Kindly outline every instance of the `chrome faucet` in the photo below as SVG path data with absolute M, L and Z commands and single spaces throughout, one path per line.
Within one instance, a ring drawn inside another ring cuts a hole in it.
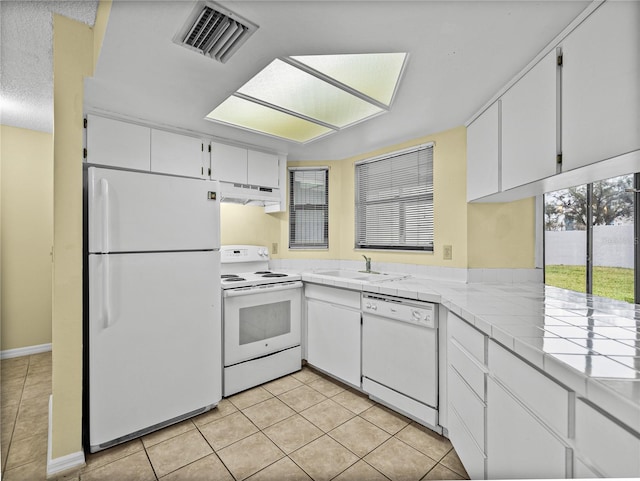
M 364 258 L 366 263 L 365 272 L 367 273 L 371 273 L 371 257 L 368 257 L 364 255 L 362 255 Z

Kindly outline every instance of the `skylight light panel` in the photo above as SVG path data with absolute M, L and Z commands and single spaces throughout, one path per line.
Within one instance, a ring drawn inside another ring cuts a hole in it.
M 274 60 L 210 113 L 205 118 L 250 130 L 303 143 L 316 139 L 388 111 L 397 89 L 407 58 L 407 53 L 383 53 L 378 54 L 320 55 L 288 57 Z
M 321 79 L 295 67 L 281 60 L 276 59 L 238 90 L 239 94 L 245 95 L 335 127 L 342 128 L 382 112 L 381 108 L 365 101 Z
M 372 98 L 387 106 L 390 105 L 400 79 L 407 55 L 406 53 L 374 53 L 372 54 L 320 55 L 300 56 L 295 56 L 291 58 Z
M 231 96 L 206 116 L 207 119 L 237 126 L 243 128 L 278 137 L 303 143 L 313 140 L 333 131 L 331 128 L 305 120 L 289 114 L 235 96 Z

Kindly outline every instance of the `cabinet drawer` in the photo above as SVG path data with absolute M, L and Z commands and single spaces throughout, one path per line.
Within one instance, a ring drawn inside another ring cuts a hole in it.
M 482 364 L 485 364 L 485 337 L 483 334 L 449 311 L 447 320 L 449 337 L 454 338 L 467 351 L 477 360 Z
M 595 409 L 581 398 L 576 401 L 576 448 L 579 456 L 587 461 L 605 477 L 640 477 L 640 438 L 614 420 Z
M 580 459 L 576 456 L 574 459 L 574 469 L 573 474 L 574 479 L 589 479 L 599 478 L 603 477 L 595 472 Z
M 448 349 L 447 356 L 449 364 L 456 370 L 482 401 L 486 400 L 485 393 L 485 372 L 472 357 L 470 354 L 466 353 L 455 339 L 451 339 L 448 344 Z
M 460 376 L 458 372 L 449 366 L 448 377 L 448 392 L 449 404 L 455 409 L 463 423 L 474 439 L 477 445 L 484 451 L 485 441 L 485 405 L 483 401 L 477 397 Z
M 471 479 L 485 479 L 485 472 L 486 458 L 483 452 L 477 445 L 470 434 L 466 429 L 455 409 L 450 409 L 449 414 L 449 437 L 465 469 Z
M 305 297 L 311 299 L 317 299 L 329 303 L 349 307 L 355 309 L 360 310 L 360 292 L 351 290 L 324 286 L 313 284 L 305 284 Z
M 493 376 L 501 380 L 503 384 L 534 412 L 538 415 L 552 428 L 565 437 L 570 437 L 569 408 L 573 394 L 564 388 L 493 341 L 489 341 L 488 357 L 489 369 Z
M 489 375 L 487 382 L 487 430 L 486 435 L 487 473 L 488 479 L 512 479 L 524 476 L 530 479 L 564 479 L 571 474 L 572 449 L 535 416 L 517 399 Z

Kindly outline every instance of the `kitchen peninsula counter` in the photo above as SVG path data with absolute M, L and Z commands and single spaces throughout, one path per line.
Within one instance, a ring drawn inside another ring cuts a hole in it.
M 439 303 L 471 325 L 567 387 L 636 431 L 640 432 L 640 306 L 535 283 L 507 284 L 471 284 L 407 276 L 386 280 L 365 281 L 321 275 L 316 272 L 303 272 L 302 279 L 306 282 L 431 302 Z

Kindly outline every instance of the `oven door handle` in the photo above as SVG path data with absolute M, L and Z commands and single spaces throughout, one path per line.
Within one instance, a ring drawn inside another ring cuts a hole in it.
M 293 281 L 285 283 L 268 284 L 246 288 L 228 289 L 224 290 L 224 297 L 235 297 L 255 294 L 276 292 L 285 290 L 298 289 L 302 288 L 303 284 L 301 281 Z

